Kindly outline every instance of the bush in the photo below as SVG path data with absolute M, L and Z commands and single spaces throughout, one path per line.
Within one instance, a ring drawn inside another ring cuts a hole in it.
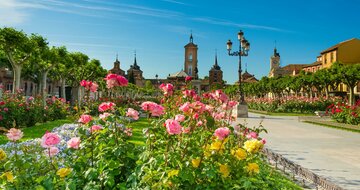
M 54 97 L 47 100 L 47 104 L 44 108 L 42 102 L 42 97 L 31 97 L 27 98 L 23 96 L 21 92 L 14 94 L 8 92 L 4 92 L 2 100 L 0 103 L 0 126 L 8 129 L 12 127 L 29 127 L 34 125 L 39 122 L 43 122 L 51 120 L 62 119 L 68 115 L 68 111 L 69 107 L 67 103 L 60 99 Z

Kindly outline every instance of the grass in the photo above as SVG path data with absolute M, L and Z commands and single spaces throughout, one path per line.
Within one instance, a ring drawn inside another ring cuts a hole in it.
M 130 142 L 134 143 L 135 145 L 144 146 L 145 144 L 145 138 L 143 134 L 143 129 L 148 127 L 149 126 L 148 122 L 146 118 L 140 118 L 139 120 L 130 124 L 130 126 L 133 130 L 133 134 L 131 138 Z
M 43 136 L 46 131 L 51 131 L 53 128 L 58 127 L 66 123 L 73 123 L 73 120 L 67 119 L 60 119 L 62 120 L 49 121 L 45 123 L 37 123 L 35 126 L 24 128 L 22 130 L 24 134 L 23 138 L 19 141 L 24 141 L 36 138 L 39 138 Z M 0 135 L 0 144 L 6 144 L 8 141 L 6 136 L 4 135 Z
M 310 113 L 291 113 L 277 112 L 273 112 L 261 111 L 257 110 L 249 109 L 249 112 L 261 114 L 272 116 L 314 116 L 314 114 Z
M 355 129 L 347 128 L 339 126 L 326 124 L 316 122 L 310 121 L 304 121 L 302 122 L 313 124 L 319 126 L 321 126 L 331 128 L 339 129 L 347 131 L 355 132 L 360 133 L 360 127 L 359 129 Z

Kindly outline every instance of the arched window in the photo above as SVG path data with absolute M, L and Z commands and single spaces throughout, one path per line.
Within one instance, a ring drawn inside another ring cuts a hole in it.
M 188 57 L 188 60 L 191 61 L 192 61 L 193 57 L 192 53 L 190 53 Z
M 189 65 L 188 68 L 188 75 L 192 76 L 192 65 Z

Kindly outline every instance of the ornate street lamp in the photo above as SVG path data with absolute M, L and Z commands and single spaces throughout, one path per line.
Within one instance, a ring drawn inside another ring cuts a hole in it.
M 241 72 L 242 74 L 241 63 L 241 57 L 244 56 L 248 56 L 248 53 L 250 49 L 250 43 L 246 40 L 244 36 L 244 33 L 241 29 L 238 33 L 239 46 L 239 50 L 237 51 L 231 52 L 232 47 L 232 43 L 231 40 L 228 40 L 227 45 L 228 55 L 231 56 L 238 56 L 239 58 L 238 65 L 239 85 L 239 92 L 240 96 L 237 115 L 239 117 L 248 117 L 248 110 L 247 105 L 245 101 L 242 89 Z

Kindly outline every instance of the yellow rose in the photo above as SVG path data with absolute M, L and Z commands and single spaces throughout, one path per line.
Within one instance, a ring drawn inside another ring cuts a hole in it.
M 213 142 L 210 147 L 211 150 L 214 150 L 218 151 L 225 148 L 224 144 L 225 144 L 225 142 L 223 143 L 222 141 L 215 141 L 217 142 Z
M 259 167 L 257 163 L 249 163 L 246 168 L 247 172 L 250 174 L 259 173 L 260 172 Z
M 252 139 L 250 140 L 249 140 L 245 142 L 243 147 L 247 152 L 252 153 L 256 153 L 260 150 L 262 149 L 263 145 L 264 144 L 260 141 L 256 139 Z
M 1 178 L 5 176 L 7 180 L 7 182 L 12 182 L 10 183 L 14 182 L 14 177 L 11 171 L 3 173 L 0 177 L 1 177 Z
M 231 153 L 233 155 L 239 160 L 243 160 L 246 159 L 247 156 L 246 151 L 240 148 L 236 150 L 232 150 Z
M 228 177 L 230 173 L 230 171 L 229 167 L 225 164 L 220 164 L 219 172 L 222 173 L 223 177 Z
M 179 172 L 179 170 L 171 170 L 168 174 L 168 176 L 169 178 L 173 176 L 177 176 Z
M 200 163 L 200 159 L 192 159 L 192 166 L 196 168 L 198 168 Z
M 63 178 L 70 174 L 71 172 L 71 168 L 63 168 L 59 169 L 56 173 L 58 175 L 62 178 Z
M 5 160 L 7 157 L 6 153 L 1 149 L 0 150 L 0 161 Z

